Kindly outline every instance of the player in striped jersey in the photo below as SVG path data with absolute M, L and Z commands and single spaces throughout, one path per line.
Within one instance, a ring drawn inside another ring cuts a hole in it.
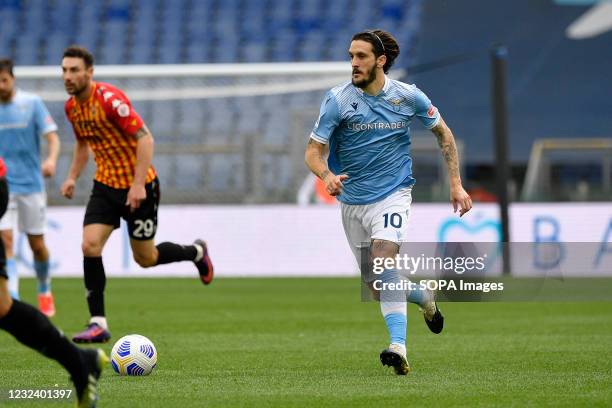
M 159 181 L 151 163 L 153 155 L 153 136 L 122 91 L 110 84 L 93 81 L 93 57 L 84 47 L 70 46 L 64 52 L 62 62 L 63 79 L 66 91 L 71 96 L 65 106 L 65 113 L 72 125 L 76 138 L 73 159 L 68 176 L 61 188 L 62 195 L 72 199 L 77 179 L 87 163 L 89 148 L 93 151 L 97 169 L 93 187 L 84 218 L 82 249 L 84 258 L 84 278 L 87 291 L 87 300 L 91 317 L 87 329 L 73 338 L 74 342 L 107 342 L 110 338 L 104 307 L 104 291 L 106 279 L 101 255 L 105 244 L 113 230 L 119 227 L 121 218 L 126 219 L 134 260 L 143 267 L 181 261 L 193 261 L 204 284 L 209 284 L 213 277 L 213 268 L 205 243 L 201 240 L 196 240 L 193 245 L 179 245 L 167 241 L 156 246 L 154 241 L 157 225 L 157 213 L 160 197 Z

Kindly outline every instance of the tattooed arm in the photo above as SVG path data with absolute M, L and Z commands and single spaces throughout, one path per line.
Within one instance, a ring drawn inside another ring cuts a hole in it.
M 326 160 L 326 158 L 329 152 L 327 145 L 320 143 L 311 138 L 310 138 L 305 154 L 305 163 L 311 171 L 325 183 L 327 191 L 330 195 L 335 196 L 340 194 L 343 186 L 342 182 L 348 178 L 348 175 L 343 174 L 338 176 L 333 174 L 329 169 Z
M 146 179 L 148 170 L 152 162 L 154 147 L 154 142 L 153 137 L 145 123 L 140 129 L 139 129 L 135 135 L 137 141 L 136 164 L 134 176 L 134 184 L 141 184 L 144 186 Z
M 153 156 L 154 146 L 154 142 L 153 137 L 145 124 L 143 124 L 141 128 L 136 132 L 135 137 L 137 140 L 136 162 L 134 174 L 134 179 L 129 191 L 126 204 L 130 206 L 131 210 L 134 210 L 140 206 L 141 202 L 146 199 L 146 193 L 145 186 L 148 170 L 150 168 Z
M 472 200 L 463 188 L 460 176 L 458 155 L 454 137 L 451 131 L 441 116 L 438 123 L 432 130 L 436 137 L 444 159 L 447 165 L 450 187 L 450 197 L 455 213 L 460 206 L 460 217 L 472 208 Z

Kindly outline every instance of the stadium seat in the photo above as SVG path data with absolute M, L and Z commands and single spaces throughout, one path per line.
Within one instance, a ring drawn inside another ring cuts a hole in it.
M 46 47 L 43 49 L 45 50 L 44 59 L 46 65 L 58 65 L 61 63 L 61 59 L 64 48 L 65 48 L 72 43 L 70 37 L 60 32 L 54 32 L 45 37 Z
M 200 155 L 192 154 L 182 154 L 179 160 L 174 161 L 175 169 L 175 176 L 172 181 L 174 187 L 179 190 L 186 190 L 192 192 L 200 186 L 202 182 L 203 173 L 203 163 L 204 161 Z
M 176 118 L 175 105 L 173 101 L 168 101 L 166 102 L 157 102 L 152 104 L 150 123 L 150 128 L 156 140 L 160 142 L 168 142 L 176 140 Z
M 175 159 L 173 155 L 165 154 L 156 154 L 154 158 L 152 163 L 156 171 L 160 178 L 161 189 L 162 191 L 162 197 L 166 184 L 167 186 L 169 182 L 166 180 L 172 180 L 175 171 L 174 166 Z
M 208 171 L 205 176 L 206 177 L 208 186 L 212 191 L 219 192 L 230 190 L 242 190 L 244 187 L 244 160 L 241 154 L 210 154 L 208 160 Z
M 39 45 L 40 41 L 38 36 L 31 35 L 27 35 L 22 37 L 18 37 L 16 40 L 16 54 L 14 57 L 17 65 L 33 65 L 40 64 L 40 60 Z
M 177 143 L 204 143 L 206 130 L 205 124 L 206 112 L 206 105 L 200 101 L 188 100 L 178 101 L 179 105 L 180 118 L 178 125 L 178 134 Z

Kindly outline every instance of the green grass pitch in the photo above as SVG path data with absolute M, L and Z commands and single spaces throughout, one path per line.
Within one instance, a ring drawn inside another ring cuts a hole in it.
M 202 286 L 197 279 L 109 279 L 106 292 L 107 310 L 113 341 L 128 333 L 143 334 L 155 342 L 159 357 L 157 370 L 148 377 L 118 377 L 109 365 L 100 382 L 101 407 L 151 407 L 252 406 L 263 407 L 324 406 L 377 407 L 504 406 L 612 406 L 612 302 L 540 303 L 441 303 L 447 321 L 442 335 L 430 334 L 415 306 L 409 304 L 408 357 L 414 372 L 400 378 L 379 363 L 379 352 L 387 345 L 388 337 L 377 303 L 361 303 L 358 279 L 218 279 L 209 287 Z M 55 385 L 72 388 L 67 375 L 59 365 L 18 344 L 9 334 L 0 331 L 0 391 L 17 388 L 47 389 Z M 53 321 L 69 335 L 82 329 L 87 317 L 83 284 L 81 279 L 56 279 L 53 283 L 58 312 Z M 69 406 L 68 402 L 12 401 L 2 400 L 0 406 L 33 407 Z M 34 280 L 22 279 L 21 292 L 25 300 L 34 301 Z M 102 346 L 110 354 L 112 342 Z

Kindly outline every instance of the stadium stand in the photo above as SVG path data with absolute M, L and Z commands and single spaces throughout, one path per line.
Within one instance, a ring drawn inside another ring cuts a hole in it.
M 78 43 L 88 47 L 96 56 L 96 64 L 138 64 L 276 62 L 347 60 L 347 44 L 352 34 L 367 27 L 387 26 L 402 44 L 414 44 L 421 1 L 374 0 L 342 0 L 331 2 L 320 0 L 75 0 L 0 0 L 0 54 L 12 57 L 18 65 L 58 65 L 62 51 L 69 44 Z M 158 147 L 155 163 L 170 182 L 165 190 L 177 193 L 183 203 L 191 201 L 190 192 L 203 184 L 208 192 L 206 201 L 244 200 L 249 174 L 243 162 L 244 147 L 256 135 L 263 157 L 275 161 L 263 165 L 261 173 L 255 176 L 270 190 L 267 194 L 257 193 L 256 201 L 276 200 L 291 201 L 295 199 L 293 167 L 290 144 L 295 138 L 290 137 L 291 115 L 272 115 L 282 106 L 284 111 L 309 112 L 299 132 L 304 141 L 315 118 L 324 90 L 297 94 L 158 102 L 137 101 L 133 104 L 153 131 Z M 64 118 L 62 102 L 52 102 L 47 105 L 59 124 L 61 138 L 70 146 L 73 137 Z M 188 147 L 204 144 L 205 166 L 196 155 L 172 154 L 181 143 Z M 147 79 L 128 79 L 118 84 L 146 89 Z M 403 64 L 412 51 L 405 46 L 397 65 Z M 67 167 L 68 155 L 62 155 L 60 168 Z M 26 86 L 35 85 L 38 90 L 48 85 L 20 82 Z M 192 200 L 202 201 L 202 193 Z M 206 173 L 202 178 L 188 176 Z
M 394 32 L 402 43 L 410 42 L 415 30 L 421 1 L 413 0 L 408 2 L 396 0 L 344 0 L 331 2 L 318 0 L 144 0 L 1 0 L 0 4 L 1 28 L 1 51 L 15 59 L 18 65 L 56 65 L 62 49 L 68 44 L 77 42 L 92 50 L 99 64 L 128 64 L 198 63 L 343 60 L 346 56 L 346 41 L 351 34 L 366 27 L 384 26 Z M 363 18 L 352 18 L 363 14 Z
M 469 177 L 479 165 L 492 166 L 493 157 L 488 50 L 492 43 L 501 42 L 509 46 L 508 85 L 511 159 L 524 167 L 535 139 L 545 137 L 566 138 L 609 137 L 609 103 L 603 89 L 609 88 L 612 59 L 606 51 L 611 32 L 578 42 L 565 37 L 566 28 L 588 9 L 589 5 L 565 5 L 552 1 L 487 2 L 476 0 L 457 2 L 438 0 L 210 0 L 0 0 L 0 55 L 12 57 L 18 65 L 58 65 L 63 47 L 76 42 L 93 50 L 97 64 L 137 64 L 338 61 L 347 60 L 347 43 L 353 33 L 369 27 L 380 27 L 395 33 L 403 49 L 395 66 L 409 70 L 406 82 L 415 82 L 438 104 L 458 138 L 463 139 Z M 246 195 L 233 189 L 248 186 L 250 177 L 260 177 L 270 194 L 259 194 L 259 200 L 293 201 L 295 179 L 286 175 L 277 180 L 274 174 L 292 172 L 291 144 L 296 141 L 294 133 L 306 138 L 324 92 L 320 90 L 295 94 L 158 102 L 138 101 L 134 104 L 153 131 L 159 146 L 167 145 L 169 154 L 156 156 L 156 165 L 169 169 L 172 181 L 196 166 L 172 156 L 170 146 L 204 146 L 204 154 L 210 155 L 205 171 L 216 175 L 228 171 L 242 174 L 230 182 L 215 181 L 214 189 L 222 195 L 207 195 L 205 200 L 227 202 Z M 262 174 L 252 175 L 236 157 L 237 151 L 244 152 L 255 140 L 278 161 L 263 166 Z M 468 56 L 463 62 L 432 70 L 410 72 L 411 67 L 457 55 Z M 70 145 L 73 135 L 65 123 L 62 104 L 55 101 L 48 106 L 60 125 L 60 137 Z M 127 79 L 118 86 L 129 84 L 141 89 L 151 85 L 147 79 Z M 180 191 L 190 188 L 183 179 L 170 187 Z M 304 116 L 296 129 L 293 113 Z M 282 106 L 290 115 L 272 115 Z M 34 90 L 46 89 L 47 83 L 36 82 Z M 508 17 L 521 24 L 506 24 Z M 271 190 L 278 188 L 286 192 L 278 195 Z M 207 176 L 200 181 L 210 187 Z

